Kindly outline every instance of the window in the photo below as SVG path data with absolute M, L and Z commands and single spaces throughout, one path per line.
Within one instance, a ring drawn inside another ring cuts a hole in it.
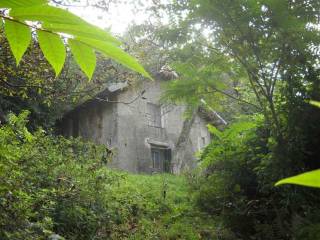
M 153 168 L 158 169 L 162 168 L 161 167 L 160 160 L 160 152 L 157 150 L 153 149 L 151 150 L 152 158 Z
M 201 137 L 202 145 L 202 147 L 205 147 L 206 143 L 206 141 L 205 137 Z
M 147 103 L 147 114 L 146 114 L 149 127 L 150 126 L 157 127 L 161 127 L 161 109 L 160 105 L 158 105 L 151 103 Z
M 158 172 L 170 172 L 171 170 L 171 149 L 167 148 L 159 147 L 152 147 L 151 150 L 152 168 Z

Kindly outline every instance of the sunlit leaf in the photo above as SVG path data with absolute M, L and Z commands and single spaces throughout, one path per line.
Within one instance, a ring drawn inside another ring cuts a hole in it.
M 49 24 L 63 24 L 72 25 L 87 24 L 84 20 L 77 16 L 71 13 L 66 10 L 47 5 L 35 6 L 31 7 L 21 8 L 12 9 L 10 12 L 10 16 L 20 20 L 38 21 L 43 22 Z
M 283 179 L 279 181 L 274 185 L 277 186 L 284 184 L 292 184 L 305 186 L 309 187 L 313 187 L 320 188 L 320 169 L 316 170 L 303 173 L 298 175 Z
M 46 24 L 47 23 L 43 24 L 43 29 L 49 30 L 54 32 L 65 33 L 78 37 L 92 38 L 98 40 L 106 41 L 111 42 L 117 45 L 121 45 L 121 42 L 112 36 L 107 32 L 97 27 L 90 24 L 82 24 L 81 26 L 77 27 L 73 25 L 54 23 L 56 24 Z
M 94 52 L 92 48 L 87 45 L 83 43 L 73 39 L 69 39 L 68 43 L 70 47 L 72 53 L 76 61 L 85 74 L 87 75 L 89 79 L 91 79 L 96 65 L 96 57 Z
M 9 43 L 10 47 L 11 50 L 16 60 L 17 66 L 28 47 L 30 43 L 31 39 L 31 32 L 29 27 L 17 22 L 9 20 L 5 20 L 5 33 Z
M 9 13 L 12 18 L 16 21 L 33 21 L 40 22 L 42 29 L 37 31 L 38 33 L 39 44 L 46 58 L 54 69 L 57 75 L 60 73 L 64 63 L 66 55 L 64 45 L 58 34 L 67 34 L 67 38 L 79 39 L 83 44 L 87 44 L 90 47 L 101 52 L 108 57 L 133 70 L 140 73 L 146 77 L 151 78 L 141 65 L 137 61 L 136 59 L 128 54 L 118 47 L 122 43 L 107 32 L 93 25 L 88 23 L 79 17 L 71 13 L 66 10 L 51 6 L 44 1 L 39 1 L 33 0 L 28 3 L 25 1 L 14 1 L 15 7 L 12 8 Z M 89 58 L 81 61 L 78 46 L 73 45 L 73 54 L 81 68 L 85 72 L 87 76 L 92 77 L 95 64 L 95 59 L 93 62 L 93 56 L 91 53 Z M 86 51 L 81 55 L 88 55 L 90 51 Z
M 137 72 L 142 74 L 144 76 L 151 79 L 150 75 L 146 72 L 144 68 L 140 65 L 136 59 L 121 49 L 117 47 L 111 43 L 107 42 L 104 42 L 97 40 L 85 38 L 79 38 L 78 40 L 84 43 L 89 45 L 100 52 L 121 64 Z
M 309 103 L 314 106 L 320 108 L 320 102 L 318 101 L 310 100 Z
M 38 5 L 43 5 L 48 3 L 48 1 L 46 0 L 1 0 L 0 3 L 0 8 L 11 8 L 28 7 Z
M 39 30 L 41 31 L 37 31 L 39 44 L 42 51 L 45 57 L 52 66 L 54 69 L 57 76 L 61 71 L 63 67 L 65 60 L 66 56 L 66 52 L 64 44 L 62 40 L 59 35 L 48 32 L 43 31 Z

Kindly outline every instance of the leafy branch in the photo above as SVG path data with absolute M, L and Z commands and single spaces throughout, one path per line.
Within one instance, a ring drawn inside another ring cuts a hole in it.
M 5 0 L 0 2 L 0 9 L 6 9 L 10 10 L 8 14 L 0 14 L 1 23 L 4 22 L 4 29 L 9 45 L 18 65 L 30 44 L 32 38 L 31 29 L 35 30 L 40 47 L 45 57 L 53 68 L 56 74 L 59 75 L 64 65 L 66 57 L 66 53 L 65 42 L 67 42 L 73 56 L 80 67 L 90 80 L 92 78 L 96 65 L 96 59 L 95 52 L 100 52 L 105 56 L 148 78 L 152 78 L 150 76 L 138 62 L 136 59 L 120 48 L 121 42 L 102 29 L 88 23 L 79 17 L 71 13 L 66 10 L 48 5 L 47 0 L 39 0 L 19 1 Z M 67 41 L 62 40 L 63 37 Z

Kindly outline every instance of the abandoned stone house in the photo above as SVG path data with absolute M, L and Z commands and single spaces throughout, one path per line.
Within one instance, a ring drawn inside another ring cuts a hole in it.
M 208 144 L 210 140 L 210 135 L 206 127 L 207 121 L 196 112 L 192 118 L 188 119 L 184 117 L 185 106 L 160 104 L 160 98 L 162 91 L 160 79 L 155 81 L 145 81 L 139 87 L 133 88 L 127 88 L 125 83 L 119 83 L 111 85 L 104 91 L 99 94 L 94 98 L 82 104 L 66 114 L 61 122 L 61 131 L 66 136 L 80 136 L 87 140 L 91 140 L 97 143 L 106 145 L 114 150 L 115 154 L 110 166 L 132 172 L 144 172 L 148 173 L 157 172 L 172 172 L 177 173 L 186 168 L 192 168 L 196 166 L 196 160 L 195 153 Z

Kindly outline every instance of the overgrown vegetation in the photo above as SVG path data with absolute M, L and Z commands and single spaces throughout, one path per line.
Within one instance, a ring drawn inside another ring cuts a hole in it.
M 68 139 L 47 135 L 41 129 L 32 134 L 25 128 L 28 112 L 24 112 L 18 116 L 10 115 L 8 124 L 0 129 L 0 239 L 28 240 L 45 239 L 59 236 L 68 239 L 195 239 L 199 238 L 210 239 L 215 235 L 214 220 L 206 214 L 201 212 L 193 203 L 193 198 L 185 178 L 168 175 L 157 175 L 153 176 L 135 175 L 108 169 L 105 164 L 111 159 L 105 146 L 96 145 L 76 139 Z
M 319 135 L 320 110 L 308 104 L 310 100 L 318 101 L 320 97 L 319 84 L 319 1 L 263 0 L 264 1 L 231 0 L 223 1 L 215 0 L 199 1 L 176 1 L 172 3 L 160 3 L 150 9 L 155 19 L 165 13 L 170 19 L 169 24 L 154 20 L 154 25 L 145 31 L 136 31 L 144 42 L 150 41 L 163 47 L 159 52 L 167 56 L 167 63 L 177 70 L 179 78 L 168 83 L 168 88 L 165 98 L 172 103 L 183 102 L 194 108 L 203 107 L 202 98 L 210 106 L 209 110 L 220 111 L 230 125 L 219 130 L 211 127 L 214 137 L 211 143 L 201 154 L 201 167 L 198 171 L 194 187 L 197 197 L 198 205 L 212 216 L 220 216 L 223 224 L 235 234 L 234 239 L 319 239 L 318 190 L 294 186 L 274 187 L 275 183 L 282 178 L 320 168 Z M 249 131 L 248 126 L 254 126 Z
M 238 239 L 317 239 L 319 230 L 318 206 L 319 198 L 317 190 L 293 186 L 275 188 L 274 183 L 283 176 L 289 176 L 293 174 L 310 168 L 311 161 L 302 153 L 308 144 L 307 142 L 296 142 L 280 146 L 270 137 L 270 133 L 264 124 L 262 116 L 239 121 L 231 125 L 222 132 L 216 129 L 212 129 L 212 133 L 216 136 L 214 141 L 206 148 L 202 155 L 203 171 L 195 185 L 199 188 L 197 202 L 202 209 L 214 216 L 218 215 L 227 228 L 231 229 Z
M 63 237 L 67 239 L 222 239 L 261 240 L 288 239 L 307 240 L 320 239 L 319 189 L 296 186 L 273 186 L 278 180 L 320 168 L 320 110 L 315 106 L 320 99 L 319 38 L 319 22 L 320 2 L 316 0 L 295 1 L 291 0 L 205 0 L 162 2 L 153 1 L 146 11 L 151 16 L 146 24 L 131 26 L 124 37 L 131 51 L 141 58 L 155 76 L 163 66 L 175 71 L 176 79 L 168 81 L 163 101 L 187 104 L 191 113 L 201 107 L 209 111 L 218 112 L 229 122 L 227 126 L 209 126 L 213 140 L 199 155 L 199 168 L 182 176 L 161 175 L 149 176 L 129 174 L 108 169 L 105 164 L 110 160 L 106 147 L 83 142 L 79 139 L 64 139 L 36 129 L 40 126 L 47 128 L 53 127 L 55 109 L 61 110 L 59 104 L 71 99 L 76 102 L 87 95 L 73 96 L 79 89 L 84 93 L 89 87 L 83 81 L 73 80 L 75 75 L 81 79 L 85 77 L 75 69 L 75 63 L 69 64 L 73 70 L 69 72 L 68 63 L 58 80 L 43 60 L 42 52 L 48 51 L 40 37 L 40 47 L 34 38 L 20 66 L 16 68 L 10 48 L 18 63 L 30 42 L 30 26 L 23 25 L 23 20 L 39 20 L 45 29 L 51 34 L 63 33 L 53 18 L 45 19 L 19 18 L 19 7 L 11 5 L 9 0 L 0 8 L 18 8 L 12 12 L 3 11 L 0 17 L 6 20 L 5 30 L 7 37 L 1 32 L 1 58 L 0 122 L 8 121 L 0 130 L 0 239 L 42 239 Z M 5 112 L 20 112 L 25 108 L 33 110 L 31 118 L 32 133 L 26 129 L 27 111 L 4 120 Z M 91 78 L 95 64 L 90 60 L 89 69 L 84 66 L 83 57 L 73 48 L 73 53 L 85 73 Z M 58 74 L 61 70 L 65 59 L 62 50 L 56 59 L 47 58 Z M 136 65 L 135 59 L 126 63 L 126 58 L 119 62 L 147 76 L 145 71 Z M 93 80 L 98 89 L 104 88 L 101 80 L 106 73 L 112 76 L 115 72 L 99 71 L 99 77 Z M 12 33 L 15 24 L 19 31 L 24 31 L 24 47 L 19 47 L 19 38 Z M 108 0 L 91 3 L 102 9 L 117 1 Z M 38 3 L 30 7 L 42 8 L 46 1 L 33 0 L 24 4 Z M 101 49 L 90 40 L 88 52 Z M 76 2 L 72 0 L 52 1 L 67 5 Z M 87 32 L 81 31 L 70 35 L 83 38 Z M 81 45 L 84 41 L 71 39 L 71 49 L 75 42 Z M 45 6 L 47 15 L 56 8 Z M 101 37 L 101 30 L 93 33 L 94 38 Z M 87 24 L 76 18 L 77 26 Z M 111 49 L 124 52 L 112 44 Z M 162 21 L 164 16 L 171 21 Z M 44 68 L 46 74 L 40 74 Z M 319 186 L 313 183 L 308 186 Z M 311 173 L 318 174 L 319 170 Z

